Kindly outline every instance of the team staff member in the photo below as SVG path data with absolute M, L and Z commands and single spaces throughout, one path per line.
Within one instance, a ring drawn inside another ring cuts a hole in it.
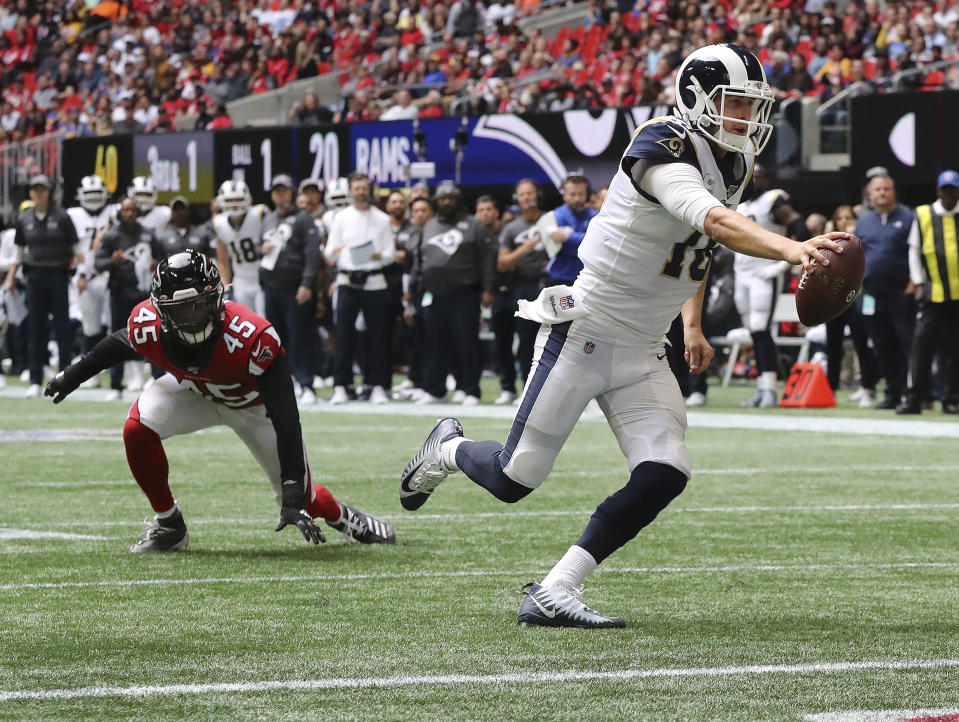
M 583 240 L 590 220 L 597 215 L 598 211 L 587 205 L 590 195 L 590 188 L 588 180 L 583 175 L 573 174 L 568 176 L 563 185 L 563 204 L 554 210 L 555 219 L 558 227 L 552 234 L 553 241 L 562 244 L 556 255 L 550 260 L 547 270 L 551 282 L 555 284 L 569 284 L 574 281 L 583 267 L 578 255 L 579 246 Z
M 186 198 L 178 195 L 173 198 L 169 205 L 171 212 L 171 218 L 169 223 L 158 230 L 156 234 L 161 254 L 160 259 L 188 249 L 193 249 L 208 256 L 215 257 L 216 239 L 210 224 L 194 225 L 190 224 L 190 205 Z
M 260 284 L 264 291 L 265 315 L 276 328 L 290 352 L 294 375 L 302 390 L 301 401 L 307 404 L 315 403 L 316 399 L 313 389 L 313 373 L 310 355 L 312 330 L 316 323 L 315 306 L 312 300 L 317 275 L 322 263 L 319 232 L 312 216 L 306 211 L 295 206 L 292 179 L 287 175 L 277 175 L 270 184 L 274 210 L 262 219 L 262 234 Z
M 49 336 L 47 321 L 49 315 L 53 316 L 53 328 L 59 351 L 59 362 L 61 371 L 70 363 L 73 353 L 73 334 L 69 317 L 68 287 L 71 267 L 79 241 L 74 225 L 66 211 L 53 205 L 50 200 L 52 185 L 47 175 L 37 175 L 30 179 L 29 192 L 33 205 L 22 212 L 17 219 L 15 226 L 16 261 L 8 271 L 4 286 L 7 291 L 14 291 L 14 279 L 18 265 L 22 265 L 27 284 L 28 336 L 30 383 L 26 393 L 26 397 L 40 397 L 43 369 L 47 358 L 47 343 Z
M 223 301 L 224 287 L 211 258 L 190 249 L 159 262 L 149 298 L 135 307 L 124 325 L 50 382 L 45 393 L 59 403 L 85 380 L 105 368 L 144 357 L 169 372 L 142 393 L 131 409 L 123 430 L 128 463 L 135 479 L 155 512 L 155 521 L 129 550 L 133 553 L 166 553 L 187 547 L 189 539 L 185 520 L 169 486 L 169 469 L 162 439 L 219 425 L 227 425 L 237 433 L 266 474 L 282 507 L 277 531 L 294 524 L 309 542 L 318 543 L 326 539 L 312 519 L 321 518 L 348 538 L 365 543 L 395 543 L 395 535 L 389 524 L 337 501 L 324 486 L 312 483 L 289 367 L 279 336 L 269 322 L 238 303 Z
M 109 271 L 108 288 L 110 294 L 111 330 L 116 331 L 125 328 L 132 309 L 148 296 L 155 260 L 162 258 L 162 252 L 152 231 L 141 225 L 138 220 L 138 207 L 135 198 L 125 198 L 121 203 L 118 213 L 119 223 L 106 231 L 96 252 L 94 260 L 96 270 L 101 273 Z M 122 396 L 123 365 L 117 365 L 110 368 L 111 390 L 107 395 L 108 400 L 117 400 Z
M 480 306 L 492 307 L 496 282 L 495 257 L 491 249 L 487 230 L 482 223 L 462 209 L 459 187 L 447 179 L 438 185 L 435 192 L 437 214 L 424 225 L 421 249 L 421 264 L 416 284 L 423 290 L 422 305 L 427 341 L 427 360 L 423 394 L 418 403 L 434 403 L 445 397 L 447 375 L 451 356 L 459 367 L 454 374 L 465 396 L 463 405 L 479 404 L 482 355 L 479 338 Z
M 516 184 L 515 198 L 521 214 L 503 227 L 499 239 L 497 266 L 499 272 L 512 272 L 511 313 L 517 310 L 519 300 L 534 300 L 542 289 L 548 257 L 541 238 L 535 226 L 543 213 L 539 203 L 540 192 L 533 180 L 525 179 Z M 515 318 L 514 328 L 519 340 L 516 353 L 524 385 L 530 373 L 536 336 L 539 330 L 539 324 L 523 318 Z M 512 337 L 508 341 L 512 346 Z
M 397 335 L 398 324 L 403 314 L 403 279 L 406 256 L 411 240 L 417 229 L 407 217 L 407 198 L 402 192 L 394 191 L 388 195 L 385 210 L 390 220 L 390 228 L 394 238 L 395 255 L 394 262 L 384 268 L 389 294 L 389 305 L 387 313 L 387 322 L 386 337 L 390 346 L 390 362 L 392 367 L 398 360 L 401 343 Z
M 406 349 L 408 366 L 408 380 L 400 387 L 401 395 L 408 395 L 412 398 L 418 396 L 422 391 L 425 369 L 426 340 L 421 307 L 422 290 L 412 280 L 418 278 L 421 260 L 422 229 L 434 213 L 432 201 L 427 197 L 420 196 L 410 201 L 410 218 L 413 229 L 406 249 L 403 278 L 403 293 L 404 344 Z
M 919 307 L 909 362 L 908 387 L 903 401 L 896 409 L 896 414 L 920 414 L 922 400 L 929 395 L 931 362 L 937 342 L 941 340 L 943 349 L 945 388 L 941 406 L 944 413 L 959 414 L 959 240 L 957 236 L 956 214 L 959 209 L 959 172 L 947 170 L 939 175 L 937 181 L 938 198 L 933 204 L 920 206 L 915 209 L 916 218 L 912 225 L 909 237 L 909 263 L 910 279 L 915 286 Z
M 370 401 L 376 404 L 389 403 L 385 388 L 391 388 L 391 372 L 386 334 L 389 299 L 386 280 L 383 270 L 395 258 L 395 242 L 388 215 L 372 205 L 372 185 L 368 176 L 354 172 L 349 178 L 349 191 L 353 204 L 338 211 L 334 217 L 324 253 L 327 260 L 337 266 L 335 310 L 337 342 L 334 364 L 334 392 L 329 402 L 336 404 L 346 403 L 353 386 L 352 368 L 358 341 L 356 321 L 361 310 L 366 324 L 366 355 L 368 377 L 363 380 L 371 389 Z
M 908 238 L 914 219 L 913 210 L 897 203 L 894 182 L 888 175 L 876 175 L 868 182 L 867 191 L 872 209 L 863 211 L 856 225 L 855 234 L 861 238 L 865 253 L 866 263 L 863 287 L 863 314 L 868 332 L 872 340 L 881 371 L 886 380 L 886 390 L 884 400 L 875 406 L 879 409 L 896 409 L 905 388 L 909 352 L 915 325 L 915 303 L 909 277 Z

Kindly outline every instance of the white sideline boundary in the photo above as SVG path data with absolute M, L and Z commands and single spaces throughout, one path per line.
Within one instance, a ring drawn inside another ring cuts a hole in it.
M 959 423 L 916 419 L 872 419 L 857 417 L 815 416 L 783 409 L 754 413 L 716 413 L 705 411 L 691 411 L 687 414 L 689 426 L 693 428 L 729 428 L 769 431 L 795 431 L 834 434 L 870 435 L 933 438 L 959 438 Z M 435 420 L 439 417 L 451 415 L 466 419 L 484 418 L 510 420 L 515 415 L 516 407 L 500 407 L 484 404 L 472 407 L 455 404 L 420 405 L 400 401 L 381 406 L 360 402 L 351 402 L 336 406 L 324 403 L 300 407 L 300 414 L 351 414 L 384 417 L 391 416 L 417 417 Z M 133 396 L 117 402 L 105 402 L 106 390 L 80 389 L 71 394 L 71 400 L 113 403 L 119 407 L 128 408 Z M 10 386 L 0 391 L 0 397 L 22 398 L 23 386 Z M 590 412 L 583 415 L 582 421 L 607 423 L 601 413 Z
M 600 672 L 593 671 L 531 672 L 484 675 L 431 675 L 370 678 L 325 678 L 309 680 L 277 680 L 271 681 L 116 687 L 92 687 L 22 691 L 0 691 L 0 701 L 31 700 L 55 700 L 114 697 L 132 698 L 166 695 L 196 695 L 226 693 L 249 693 L 273 691 L 312 691 L 336 689 L 361 689 L 410 686 L 563 683 L 570 682 L 617 681 L 704 677 L 711 678 L 772 675 L 806 675 L 839 674 L 855 672 L 906 670 L 941 670 L 959 667 L 959 659 L 934 659 L 930 660 L 875 660 L 848 662 L 686 668 L 630 669 Z
M 0 591 L 14 591 L 48 589 L 123 588 L 145 586 L 186 586 L 210 584 L 243 584 L 358 581 L 371 580 L 466 578 L 511 576 L 523 578 L 541 575 L 548 570 L 544 569 L 425 571 L 374 573 L 361 573 L 232 577 L 133 579 L 75 582 L 33 582 L 0 584 Z M 700 566 L 622 567 L 614 568 L 598 567 L 592 574 L 707 574 L 739 572 L 749 573 L 830 571 L 930 569 L 959 569 L 959 560 L 936 562 L 885 562 L 798 564 L 755 564 Z
M 959 708 L 954 708 L 898 710 L 854 710 L 809 714 L 804 717 L 805 722 L 903 722 L 904 720 L 918 718 L 933 720 L 959 714 Z

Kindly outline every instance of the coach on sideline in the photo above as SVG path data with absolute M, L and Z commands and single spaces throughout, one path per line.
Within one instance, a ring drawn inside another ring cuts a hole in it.
M 37 175 L 31 178 L 29 191 L 33 206 L 24 210 L 18 217 L 15 226 L 16 261 L 9 270 L 3 288 L 12 292 L 18 265 L 22 265 L 27 284 L 28 336 L 30 382 L 26 397 L 40 397 L 49 334 L 46 317 L 52 315 L 56 340 L 58 345 L 60 370 L 65 369 L 72 361 L 73 335 L 69 319 L 68 284 L 72 263 L 79 240 L 74 226 L 66 211 L 51 204 L 51 180 L 45 175 Z
M 310 358 L 312 325 L 316 323 L 313 299 L 315 281 L 322 262 L 319 231 L 310 213 L 294 205 L 293 182 L 289 175 L 282 174 L 272 178 L 271 191 L 274 208 L 262 221 L 262 257 L 260 272 L 260 284 L 264 291 L 265 316 L 274 325 L 283 342 L 290 350 L 292 370 L 301 388 L 301 402 L 305 404 L 315 403 L 312 366 Z

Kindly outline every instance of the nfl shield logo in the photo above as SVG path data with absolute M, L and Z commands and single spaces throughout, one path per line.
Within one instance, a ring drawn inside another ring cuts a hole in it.
M 595 345 L 592 341 L 587 341 L 584 345 L 583 349 L 586 354 L 592 354 L 595 349 Z
M 560 298 L 560 305 L 561 309 L 566 310 L 572 309 L 575 305 L 574 300 L 572 296 L 564 296 Z

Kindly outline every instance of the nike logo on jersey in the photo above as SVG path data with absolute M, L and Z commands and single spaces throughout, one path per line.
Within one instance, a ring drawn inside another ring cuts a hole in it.
M 661 354 L 656 354 L 657 361 L 658 360 L 662 360 L 666 357 L 666 353 L 664 352 L 660 355 Z

